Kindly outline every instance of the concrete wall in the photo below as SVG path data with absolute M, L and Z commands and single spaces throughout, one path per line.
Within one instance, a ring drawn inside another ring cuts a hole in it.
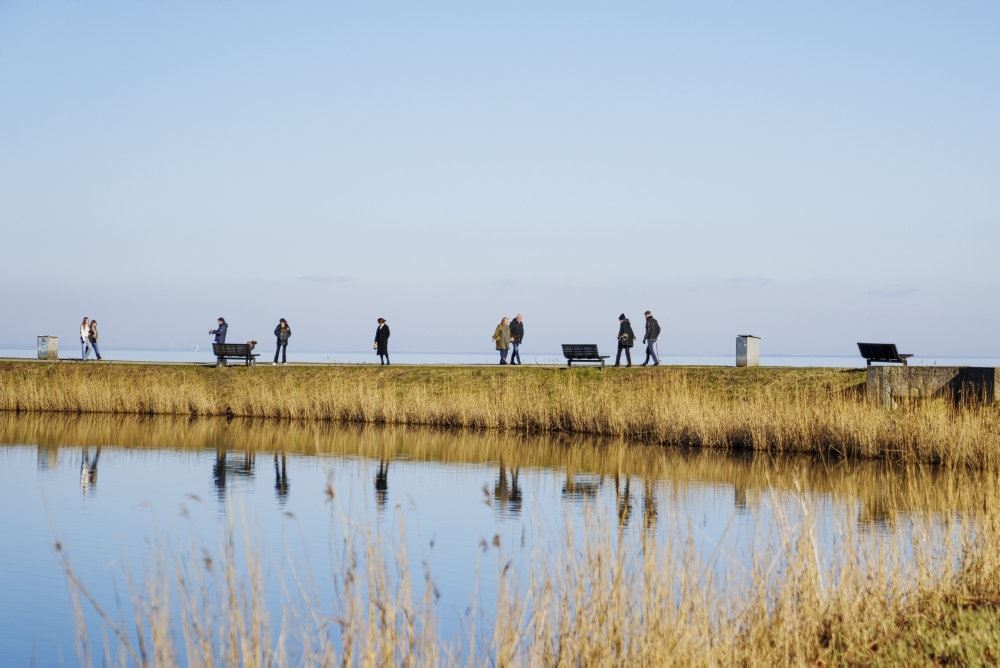
M 1000 369 L 989 367 L 933 367 L 873 366 L 867 369 L 867 395 L 869 399 L 877 401 L 886 406 L 892 406 L 896 400 L 947 397 L 956 402 L 975 402 L 984 401 L 990 403 L 997 401 L 1000 387 Z

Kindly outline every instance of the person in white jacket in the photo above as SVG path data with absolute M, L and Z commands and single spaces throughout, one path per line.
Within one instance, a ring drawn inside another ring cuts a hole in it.
M 86 361 L 89 356 L 91 348 L 90 343 L 90 337 L 89 318 L 84 316 L 80 328 L 81 354 L 81 360 Z

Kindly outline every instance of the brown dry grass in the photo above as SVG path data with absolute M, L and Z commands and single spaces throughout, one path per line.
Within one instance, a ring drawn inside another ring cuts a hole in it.
M 815 538 L 814 508 L 803 500 L 801 517 L 783 522 L 777 543 L 755 554 L 751 576 L 730 581 L 719 575 L 693 549 L 692 534 L 679 528 L 660 542 L 643 533 L 640 541 L 614 540 L 614 528 L 591 516 L 581 538 L 566 529 L 561 549 L 530 561 L 529 578 L 521 578 L 510 557 L 519 548 L 495 540 L 482 548 L 499 581 L 498 598 L 486 616 L 468 615 L 468 639 L 447 641 L 440 639 L 432 576 L 413 576 L 406 552 L 391 553 L 378 529 L 346 522 L 341 557 L 332 574 L 338 594 L 333 601 L 316 601 L 311 577 L 291 571 L 281 608 L 272 615 L 260 604 L 267 578 L 260 566 L 259 545 L 246 545 L 246 564 L 234 555 L 235 530 L 217 554 L 200 548 L 178 556 L 155 552 L 145 589 L 136 596 L 134 628 L 119 627 L 110 613 L 103 616 L 112 640 L 103 660 L 164 665 L 360 665 L 364 666 L 471 665 L 527 666 L 632 665 L 837 665 L 882 664 L 927 665 L 996 663 L 1000 650 L 1000 554 L 994 548 L 1000 535 L 1000 497 L 993 487 L 987 505 L 974 522 L 937 531 L 915 531 L 905 543 L 865 540 L 846 524 L 832 556 Z M 60 546 L 75 601 L 91 601 Z M 80 662 L 91 662 L 89 637 L 81 626 Z M 180 619 L 180 632 L 170 627 L 173 619 Z
M 889 411 L 862 399 L 860 390 L 864 379 L 862 371 L 827 369 L 741 369 L 680 367 L 622 370 L 519 368 L 373 368 L 357 367 L 215 368 L 177 365 L 101 365 L 0 362 L 0 410 L 207 416 L 211 415 L 516 430 L 527 432 L 592 434 L 648 443 L 853 456 L 905 462 L 934 462 L 972 466 L 994 466 L 1000 463 L 1000 411 L 991 406 L 956 407 L 943 400 L 927 401 Z

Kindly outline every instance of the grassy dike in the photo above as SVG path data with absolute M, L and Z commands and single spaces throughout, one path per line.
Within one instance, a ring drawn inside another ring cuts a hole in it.
M 776 368 L 668 367 L 596 370 L 519 367 L 444 367 L 306 366 L 215 369 L 196 365 L 46 363 L 5 361 L 0 362 L 0 410 L 277 418 L 589 434 L 627 438 L 646 443 L 810 453 L 977 466 L 1000 464 L 1000 414 L 994 407 L 954 407 L 944 401 L 924 402 L 890 411 L 864 400 L 864 370 Z

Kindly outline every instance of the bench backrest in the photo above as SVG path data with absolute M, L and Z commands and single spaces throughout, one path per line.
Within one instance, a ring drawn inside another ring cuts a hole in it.
M 249 346 L 244 343 L 213 343 L 213 353 L 217 356 L 245 356 L 250 353 Z
M 888 362 L 891 361 L 900 361 L 901 359 L 895 344 L 887 343 L 860 343 L 859 341 L 858 346 L 861 356 L 867 360 Z
M 598 346 L 595 344 L 562 344 L 563 355 L 568 359 L 599 359 Z

